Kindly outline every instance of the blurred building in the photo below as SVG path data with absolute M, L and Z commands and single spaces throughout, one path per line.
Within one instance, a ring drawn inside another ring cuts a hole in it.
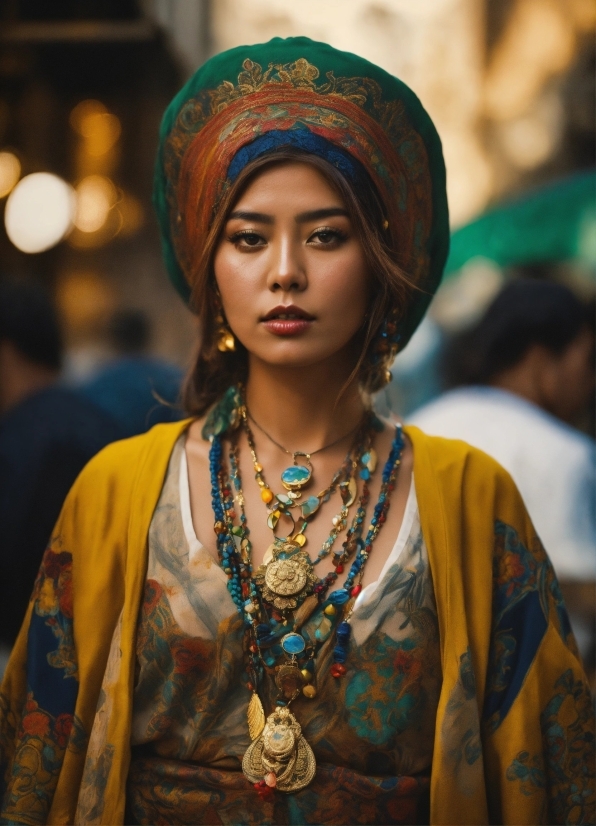
M 118 306 L 136 307 L 149 316 L 155 333 L 152 346 L 155 353 L 183 364 L 195 335 L 193 320 L 169 286 L 161 260 L 159 239 L 151 205 L 152 174 L 160 120 L 166 106 L 185 78 L 190 60 L 199 64 L 204 58 L 202 16 L 180 15 L 179 27 L 196 46 L 193 55 L 188 54 L 173 36 L 165 3 L 139 4 L 131 0 L 59 0 L 49 3 L 30 0 L 0 2 L 0 196 L 0 218 L 16 182 L 33 173 L 52 172 L 72 186 L 77 205 L 64 241 L 42 252 L 25 252 L 8 238 L 3 220 L 0 229 L 0 272 L 33 275 L 53 287 L 66 325 L 69 373 L 81 378 L 105 357 L 102 335 L 106 320 Z M 24 226 L 25 243 L 35 243 Z

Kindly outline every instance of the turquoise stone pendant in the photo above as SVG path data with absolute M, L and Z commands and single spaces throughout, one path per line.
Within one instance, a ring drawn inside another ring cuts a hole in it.
M 304 652 L 306 645 L 305 641 L 301 634 L 292 632 L 284 636 L 281 641 L 281 646 L 285 653 L 291 656 L 296 656 Z
M 281 475 L 281 481 L 286 490 L 293 491 L 299 491 L 310 482 L 312 475 L 312 467 L 309 454 L 301 452 L 296 452 L 293 454 L 294 464 L 283 471 Z M 297 460 L 299 456 L 306 460 L 306 464 L 299 464 Z
M 309 468 L 303 465 L 295 465 L 285 469 L 281 475 L 282 482 L 286 489 L 291 489 L 300 488 L 307 484 L 311 477 L 311 472 Z

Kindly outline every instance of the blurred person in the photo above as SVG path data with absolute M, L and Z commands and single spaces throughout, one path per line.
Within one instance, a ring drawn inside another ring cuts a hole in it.
M 223 824 L 589 823 L 593 815 L 593 712 L 590 695 L 553 571 L 510 476 L 493 460 L 474 448 L 378 418 L 369 398 L 388 383 L 387 367 L 415 331 L 442 276 L 449 240 L 444 161 L 437 131 L 417 98 L 402 82 L 364 59 L 301 37 L 233 49 L 207 60 L 172 101 L 163 119 L 154 193 L 169 276 L 200 319 L 201 340 L 184 388 L 189 417 L 109 447 L 89 463 L 65 503 L 5 680 L 1 722 L 2 775 L 8 779 L 1 815 L 8 822 Z
M 592 605 L 591 612 L 581 611 L 575 598 L 572 619 L 584 655 L 593 669 L 593 586 L 596 576 L 596 457 L 594 440 L 570 426 L 588 405 L 594 393 L 594 332 L 587 310 L 568 288 L 560 284 L 522 278 L 508 283 L 490 305 L 478 325 L 453 340 L 447 359 L 447 380 L 459 386 L 414 412 L 408 420 L 432 435 L 461 439 L 493 456 L 511 473 L 560 579 L 567 583 L 588 583 L 589 597 L 581 601 Z
M 116 423 L 77 393 L 58 385 L 62 359 L 62 339 L 56 311 L 47 292 L 33 281 L 0 280 L 0 643 L 6 650 L 11 647 L 22 622 L 40 562 L 68 490 L 83 467 L 99 450 L 122 435 Z
M 182 372 L 175 366 L 163 360 L 147 355 L 151 335 L 150 320 L 143 311 L 132 309 L 123 309 L 113 314 L 108 327 L 108 338 L 114 357 L 108 364 L 99 369 L 96 374 L 80 386 L 81 392 L 91 401 L 117 421 L 126 437 L 144 433 L 157 423 L 176 421 L 182 417 L 179 401 Z

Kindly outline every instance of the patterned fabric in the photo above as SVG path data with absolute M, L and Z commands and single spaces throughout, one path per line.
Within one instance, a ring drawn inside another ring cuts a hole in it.
M 162 233 L 164 253 L 171 279 L 185 300 L 189 300 L 194 262 L 199 261 L 215 207 L 243 167 L 251 160 L 280 146 L 294 146 L 327 159 L 352 181 L 372 180 L 381 198 L 389 225 L 390 245 L 397 261 L 421 290 L 415 290 L 400 326 L 403 347 L 419 322 L 439 282 L 447 254 L 449 237 L 444 165 L 439 138 L 425 110 L 408 87 L 378 67 L 356 56 L 301 37 L 238 48 L 216 55 L 201 67 L 171 103 L 162 122 L 160 149 L 156 168 L 154 198 Z
M 242 757 L 250 743 L 245 715 L 250 694 L 243 684 L 242 623 L 227 589 L 227 577 L 205 549 L 187 544 L 182 523 L 179 490 L 182 439 L 174 450 L 164 488 L 149 532 L 149 564 L 137 640 L 138 677 L 133 706 L 133 759 L 128 785 L 130 814 L 137 823 L 345 823 L 346 799 L 350 800 L 350 823 L 415 823 L 428 814 L 429 779 L 441 675 L 437 620 L 428 557 L 416 512 L 404 550 L 356 610 L 352 618 L 353 640 L 345 677 L 338 681 L 329 674 L 334 636 L 323 646 L 317 659 L 317 698 L 298 700 L 292 705 L 319 764 L 315 785 L 291 796 L 278 794 L 265 815 L 255 791 L 240 771 Z M 265 708 L 273 709 L 277 695 L 272 680 L 265 685 Z M 308 622 L 303 631 L 312 636 L 324 616 L 319 609 Z
M 493 623 L 489 678 L 484 710 L 487 728 L 492 731 L 496 730 L 514 702 L 548 627 L 550 612 L 556 628 L 567 646 L 576 651 L 575 642 L 553 568 L 539 539 L 535 536 L 532 548 L 526 548 L 512 527 L 497 520 L 495 527 L 496 546 L 493 561 L 494 572 L 493 587 Z
M 382 587 L 360 606 L 347 679 L 331 685 L 321 682 L 320 704 L 300 708 L 319 759 L 319 774 L 300 795 L 246 806 L 246 781 L 237 768 L 246 739 L 240 695 L 212 704 L 209 696 L 236 682 L 238 636 L 227 590 L 218 606 L 214 588 L 207 590 L 209 610 L 188 600 L 202 576 L 219 576 L 177 542 L 152 546 L 152 567 L 148 570 L 148 536 L 180 536 L 179 514 L 174 502 L 166 503 L 163 485 L 176 443 L 189 422 L 155 427 L 148 434 L 109 446 L 85 468 L 68 497 L 46 555 L 30 607 L 7 668 L 0 694 L 0 765 L 5 787 L 0 824 L 124 824 L 135 820 L 126 810 L 126 778 L 129 782 L 129 808 L 136 806 L 141 818 L 169 824 L 199 810 L 205 823 L 355 822 L 461 824 L 589 824 L 594 822 L 594 713 L 587 682 L 570 637 L 556 583 L 520 497 L 508 474 L 486 455 L 461 442 L 428 437 L 412 426 L 404 429 L 413 444 L 415 482 L 421 530 L 431 572 L 435 605 L 423 601 L 412 584 L 425 578 L 387 571 L 393 588 Z M 441 670 L 440 697 L 436 706 L 422 641 L 432 650 L 437 623 Z M 407 569 L 416 572 L 423 559 L 413 544 Z M 430 814 L 420 811 L 430 781 Z
M 12 753 L 12 761 L 3 777 L 3 818 L 27 824 L 45 824 L 54 793 L 60 769 L 67 749 L 79 754 L 86 747 L 86 735 L 74 712 L 78 689 L 77 663 L 72 630 L 72 555 L 68 552 L 48 549 L 44 556 L 32 596 L 33 603 L 28 642 L 28 681 L 26 698 L 19 720 L 5 695 L 0 696 L 0 703 L 9 725 L 2 730 L 2 752 Z

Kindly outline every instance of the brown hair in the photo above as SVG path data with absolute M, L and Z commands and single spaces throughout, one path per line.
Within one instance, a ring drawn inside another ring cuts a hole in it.
M 341 195 L 362 245 L 372 280 L 367 318 L 363 332 L 359 359 L 347 384 L 357 376 L 363 390 L 370 393 L 381 389 L 386 382 L 387 359 L 391 357 L 390 346 L 381 336 L 382 325 L 389 319 L 396 324 L 407 304 L 414 286 L 396 261 L 398 247 L 396 227 L 387 227 L 381 200 L 373 183 L 368 179 L 364 185 L 354 186 L 331 164 L 319 156 L 291 147 L 284 147 L 260 157 L 247 164 L 217 206 L 205 244 L 201 249 L 192 249 L 192 239 L 189 239 L 190 257 L 194 268 L 190 280 L 193 285 L 190 305 L 198 315 L 201 334 L 194 362 L 185 379 L 182 394 L 183 405 L 190 415 L 201 416 L 220 399 L 231 385 L 246 381 L 248 370 L 248 352 L 237 339 L 235 351 L 220 352 L 217 347 L 219 303 L 213 267 L 215 252 L 230 212 L 249 184 L 260 171 L 272 165 L 297 161 L 307 163 L 317 169 Z

